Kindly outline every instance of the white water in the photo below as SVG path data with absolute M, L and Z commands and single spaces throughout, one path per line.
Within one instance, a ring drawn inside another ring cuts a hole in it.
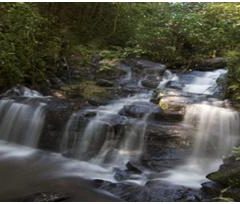
M 1 95 L 4 96 L 18 96 L 30 98 L 36 98 L 43 97 L 43 95 L 38 92 L 38 91 L 30 89 L 24 86 L 17 86 L 10 89 L 3 94 Z
M 37 106 L 33 106 L 27 103 L 31 101 L 26 101 L 26 103 L 19 103 L 13 100 L 0 100 L 0 139 L 3 140 L 28 146 L 35 147 L 37 146 L 38 142 L 44 122 L 45 115 L 43 107 L 45 105 L 41 103 Z
M 160 83 L 159 82 L 158 88 L 163 89 L 165 88 L 168 82 L 173 81 L 178 81 L 179 79 L 179 77 L 175 74 L 168 70 L 167 69 L 164 73 L 163 78 Z
M 78 161 L 67 163 L 62 163 L 59 167 L 61 174 L 72 175 L 78 175 L 82 177 L 91 179 L 98 178 L 114 182 L 113 175 L 111 169 L 103 167 L 117 167 L 119 168 L 124 167 L 129 160 L 139 158 L 143 151 L 147 114 L 141 119 L 135 122 L 127 129 L 123 129 L 121 133 L 115 133 L 111 128 L 112 117 L 117 114 L 125 105 L 129 105 L 134 102 L 149 101 L 151 93 L 147 94 L 139 94 L 132 97 L 124 98 L 114 102 L 110 105 L 102 106 L 96 109 L 90 110 L 96 112 L 96 116 L 91 119 L 83 131 L 80 130 L 76 131 L 81 122 L 78 113 L 74 113 L 68 122 L 61 146 L 62 152 L 66 153 L 71 145 L 69 141 L 73 140 L 71 149 L 74 149 L 74 157 L 85 161 Z M 164 180 L 174 184 L 185 185 L 191 187 L 198 187 L 205 179 L 206 174 L 216 169 L 222 156 L 227 154 L 235 143 L 239 134 L 239 119 L 237 113 L 228 109 L 202 104 L 196 104 L 187 107 L 184 124 L 196 127 L 194 150 L 193 154 L 186 163 L 186 164 L 175 169 L 168 171 L 169 176 L 160 180 Z M 28 104 L 22 104 L 12 101 L 2 100 L 0 106 L 0 139 L 26 145 L 33 147 L 37 145 L 44 119 L 44 113 L 42 105 L 35 107 Z M 205 73 L 201 77 L 193 76 L 193 80 L 186 82 L 183 91 L 191 93 L 211 95 L 213 92 L 211 88 L 215 89 L 217 85 L 216 80 L 223 72 L 217 71 L 212 73 Z M 166 70 L 162 81 L 158 87 L 164 89 L 169 81 L 181 81 L 177 75 Z M 19 152 L 15 151 L 7 151 L 6 156 L 19 156 L 24 157 L 28 151 Z M 125 80 L 130 80 L 132 74 L 130 69 Z M 138 178 L 139 182 L 135 180 L 138 183 L 142 185 L 145 178 Z M 96 144 L 99 144 L 95 152 L 89 155 Z M 34 98 L 35 94 L 23 94 Z M 74 125 L 75 131 L 71 131 Z M 105 125 L 109 122 L 109 126 Z M 141 177 L 145 177 L 142 173 Z M 209 148 L 211 153 L 208 153 Z
M 95 110 L 97 115 L 88 123 L 83 132 L 79 131 L 78 133 L 74 132 L 80 140 L 75 143 L 73 148 L 75 149 L 75 157 L 80 159 L 87 160 L 92 163 L 103 165 L 109 164 L 112 168 L 113 166 L 120 167 L 125 165 L 132 157 L 136 158 L 140 156 L 143 150 L 144 135 L 146 126 L 147 115 L 140 120 L 136 122 L 127 129 L 125 128 L 120 132 L 116 134 L 112 128 L 111 130 L 111 121 L 125 105 L 129 105 L 135 102 L 145 102 L 149 101 L 150 94 L 138 94 L 131 97 L 124 98 L 105 106 L 101 106 Z M 78 117 L 75 112 L 70 119 L 67 125 L 63 139 L 62 144 L 62 152 L 66 152 L 69 147 L 68 143 L 71 137 L 74 137 L 71 130 L 74 122 L 79 121 Z M 94 149 L 95 152 L 91 153 Z M 109 126 L 107 125 L 109 122 Z
M 195 127 L 193 150 L 192 154 L 184 165 L 180 166 L 175 169 L 167 171 L 169 176 L 160 180 L 164 180 L 173 184 L 182 185 L 194 188 L 199 188 L 204 181 L 206 181 L 206 175 L 211 172 L 216 171 L 222 161 L 222 157 L 226 156 L 230 153 L 232 148 L 236 145 L 240 138 L 240 124 L 239 113 L 230 109 L 219 107 L 214 106 L 202 103 L 204 104 L 194 104 L 187 107 L 184 121 L 185 125 L 191 126 Z
M 216 90 L 218 87 L 217 80 L 221 75 L 225 75 L 227 72 L 227 70 L 223 69 L 218 69 L 218 70 L 206 72 L 197 72 L 196 73 L 196 76 L 193 76 L 191 81 L 187 82 L 185 81 L 183 89 L 184 92 L 198 94 L 212 95 Z M 197 74 L 200 73 L 202 74 L 199 77 Z

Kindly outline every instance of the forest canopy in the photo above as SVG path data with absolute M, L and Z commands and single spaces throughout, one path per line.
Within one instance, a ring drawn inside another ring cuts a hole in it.
M 218 56 L 227 57 L 230 80 L 229 86 L 230 94 L 236 99 L 240 99 L 238 92 L 240 91 L 240 3 L 234 3 L 0 3 L 0 10 L 0 82 L 1 89 L 20 83 L 37 86 L 47 83 L 49 77 L 56 75 L 64 69 L 63 61 L 69 61 L 73 53 L 80 53 L 84 62 L 88 60 L 91 54 L 104 50 L 105 56 L 113 58 L 141 57 L 165 63 L 171 68 L 184 69 L 192 68 L 199 60 Z

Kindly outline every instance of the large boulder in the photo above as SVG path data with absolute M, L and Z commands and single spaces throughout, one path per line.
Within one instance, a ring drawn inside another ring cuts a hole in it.
M 225 186 L 235 186 L 240 187 L 240 160 L 237 160 L 236 158 L 232 156 L 232 157 L 225 159 L 223 164 L 220 167 L 218 171 L 211 173 L 208 176 L 207 174 L 207 178 L 211 180 L 219 183 Z
M 142 160 L 145 166 L 157 172 L 165 171 L 175 167 L 182 164 L 188 156 L 191 150 L 190 150 L 192 142 L 192 135 L 193 129 L 185 126 L 181 123 L 177 122 L 175 117 L 171 117 L 175 119 L 175 121 L 168 116 L 169 123 L 164 118 L 162 121 L 150 120 L 147 125 L 145 133 L 145 146 L 144 151 L 142 156 Z M 161 113 L 164 115 L 164 112 Z
M 221 189 L 218 195 L 220 197 L 227 199 L 227 200 L 240 201 L 240 160 L 233 156 L 230 157 L 225 159 L 224 162 L 216 172 L 211 173 L 206 177 L 212 181 L 216 182 L 217 184 L 221 185 Z
M 158 76 L 154 75 L 150 75 L 148 76 L 144 79 L 141 81 L 141 84 L 145 87 L 152 89 L 157 88 L 159 84 L 160 80 L 160 78 Z
M 147 102 L 135 102 L 129 105 L 125 105 L 122 110 L 120 110 L 119 114 L 128 116 L 137 118 L 141 118 L 145 116 L 147 114 L 154 110 L 155 106 L 154 104 Z
M 166 65 L 159 63 L 147 60 L 141 59 L 140 60 L 136 60 L 135 62 L 135 66 L 139 67 L 138 68 L 146 70 L 146 72 L 151 73 L 156 73 L 163 74 L 166 69 Z
M 227 62 L 225 58 L 220 57 L 216 57 L 214 58 L 203 60 L 197 63 L 196 68 L 197 70 L 206 71 L 213 70 L 221 68 L 225 68 L 227 66 Z

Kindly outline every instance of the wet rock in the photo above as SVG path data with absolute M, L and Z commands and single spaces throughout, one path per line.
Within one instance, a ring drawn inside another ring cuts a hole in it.
M 121 90 L 122 92 L 128 95 L 130 94 L 134 94 L 137 93 L 141 91 L 141 88 L 139 87 L 135 84 L 127 84 L 123 86 Z
M 209 174 L 208 176 L 207 174 L 207 178 L 217 183 L 218 186 L 221 186 L 220 192 L 218 194 L 220 201 L 240 201 L 240 160 L 237 160 L 236 157 L 232 156 L 231 157 L 224 159 L 223 163 L 217 171 Z
M 114 170 L 114 178 L 118 181 L 120 181 L 128 179 L 130 177 L 129 173 L 123 170 L 116 168 L 114 168 L 113 172 Z
M 90 110 L 89 112 L 88 110 L 84 112 L 84 116 L 88 118 L 91 117 L 89 118 L 96 116 L 97 112 L 96 114 L 96 111 L 93 110 L 93 111 Z
M 207 174 L 207 178 L 211 180 L 219 183 L 225 186 L 235 186 L 240 187 L 240 160 L 238 160 L 234 157 L 233 156 L 224 160 L 224 162 L 220 167 L 218 171 L 211 173 L 208 176 Z
M 110 114 L 112 115 L 107 115 L 109 116 L 105 118 L 101 118 L 101 120 L 106 122 L 112 125 L 113 126 L 121 125 L 125 125 L 127 120 L 128 119 L 124 116 L 123 116 L 116 114 Z
M 139 174 L 143 173 L 142 172 L 137 166 L 138 165 L 134 165 L 132 162 L 128 162 L 126 165 L 128 171 L 133 172 Z
M 223 190 L 221 196 L 222 194 L 222 197 L 230 198 L 237 202 L 239 202 L 240 200 L 240 188 L 234 187 L 229 187 Z
M 114 83 L 112 81 L 104 79 L 101 79 L 97 80 L 96 84 L 100 86 L 106 87 L 110 87 L 114 86 Z
M 143 80 L 142 79 L 141 84 L 145 87 L 152 89 L 157 88 L 159 84 L 160 79 L 158 78 L 160 77 L 154 76 L 148 76 Z
M 191 189 L 181 186 L 176 186 L 159 181 L 150 181 L 152 182 L 148 182 L 145 186 L 141 186 L 131 183 L 117 183 L 113 184 L 111 183 L 107 183 L 103 184 L 100 188 L 109 191 L 120 198 L 125 201 L 137 202 L 141 201 L 142 202 L 163 202 L 186 201 L 200 201 L 201 197 L 200 193 L 196 190 Z
M 18 85 L 8 90 L 2 94 L 1 93 L 0 98 L 4 98 L 4 97 L 8 98 L 25 97 L 43 97 L 42 94 L 34 90 L 33 90 L 21 85 Z
M 154 62 L 147 60 L 139 59 L 141 60 L 136 60 L 135 63 L 136 66 L 142 69 L 147 69 L 145 70 L 149 69 L 150 72 L 152 72 L 156 71 L 160 73 L 163 73 L 166 69 L 166 65 L 159 63 Z
M 185 133 L 187 130 L 190 131 L 190 129 L 183 126 L 184 125 L 178 124 L 173 124 L 167 123 L 169 124 L 155 123 L 148 123 L 146 130 L 146 134 L 149 138 L 151 140 L 159 140 L 159 141 L 163 140 L 162 142 L 167 139 L 173 138 L 175 139 L 179 138 L 179 139 L 183 140 L 188 138 L 186 134 Z M 160 143 L 162 144 L 164 143 Z
M 45 149 L 53 151 L 59 151 L 59 148 L 60 144 L 64 131 L 66 125 L 68 120 L 70 117 L 73 111 L 73 107 L 69 102 L 62 100 L 57 99 L 53 99 L 48 101 L 46 107 L 46 114 L 45 121 L 42 133 L 40 139 L 39 144 L 39 148 Z
M 223 186 L 215 182 L 206 182 L 202 184 L 202 186 L 201 190 L 208 195 L 208 196 L 213 197 L 219 196 L 220 193 L 223 187 Z
M 149 117 L 150 119 L 159 121 L 172 122 L 179 122 L 183 120 L 184 116 L 184 112 L 180 111 L 172 111 L 162 110 L 159 106 L 158 108 L 154 108 L 154 109 L 151 113 Z
M 152 195 L 153 200 L 150 201 L 157 201 L 168 202 L 172 202 L 176 201 L 181 202 L 179 201 L 186 202 L 197 202 L 201 200 L 201 194 L 196 190 L 182 186 L 174 185 L 170 184 L 160 181 L 151 181 L 147 183 L 148 188 L 151 189 Z
M 25 202 L 57 202 L 64 201 L 70 198 L 70 195 L 69 195 L 65 193 L 61 193 L 47 192 L 40 192 L 42 193 L 37 193 L 27 196 L 23 197 L 25 198 L 20 198 L 16 201 Z
M 128 116 L 133 117 L 140 118 L 147 114 L 148 113 L 149 113 L 154 109 L 155 105 L 151 103 L 147 102 L 137 102 L 133 103 L 131 105 L 127 105 L 123 107 L 123 108 L 119 113 L 119 114 Z
M 91 98 L 87 100 L 89 104 L 94 106 L 107 105 L 109 101 L 106 99 L 99 97 L 91 97 Z
M 227 66 L 227 62 L 225 58 L 220 57 L 216 57 L 216 58 L 207 59 L 202 61 L 198 63 L 197 68 L 197 69 L 201 71 L 205 71 L 214 70 L 220 68 L 225 68 Z

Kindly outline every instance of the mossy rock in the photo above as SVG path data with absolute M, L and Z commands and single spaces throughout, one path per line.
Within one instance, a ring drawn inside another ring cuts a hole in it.
M 226 198 L 230 198 L 234 200 L 234 201 L 238 201 L 239 203 L 240 199 L 240 188 L 233 187 L 229 187 L 223 190 L 222 191 L 221 195 Z
M 72 97 L 76 98 L 77 97 L 82 98 L 86 100 L 91 100 L 92 98 L 107 99 L 109 98 L 109 100 L 111 95 L 109 92 L 106 88 L 96 85 L 97 84 L 93 81 L 84 81 L 78 84 L 74 84 L 63 87 L 62 88 L 62 89 L 68 97 Z
M 224 160 L 224 164 L 220 166 L 220 168 L 218 171 L 211 173 L 208 175 L 207 174 L 207 178 L 211 180 L 219 183 L 224 185 L 225 186 L 231 186 L 240 187 L 240 160 L 236 160 L 236 158 L 235 157 L 231 157 Z

